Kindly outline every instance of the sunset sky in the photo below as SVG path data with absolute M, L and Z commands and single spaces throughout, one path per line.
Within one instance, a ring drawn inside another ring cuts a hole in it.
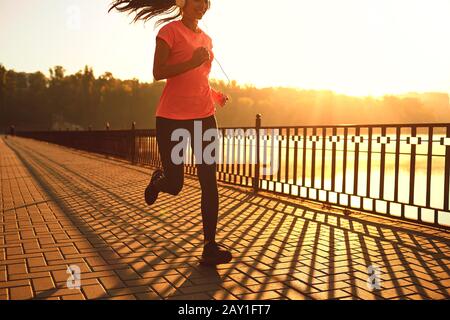
M 433 91 L 450 92 L 450 0 L 212 0 L 212 7 L 199 24 L 213 39 L 215 55 L 230 78 L 242 84 L 251 83 L 257 86 L 288 86 L 309 89 L 327 89 L 351 95 L 377 95 L 415 91 Z M 155 37 L 157 30 L 152 22 L 130 25 L 131 17 L 119 13 L 107 14 L 109 0 L 0 0 L 0 61 L 6 68 L 29 72 L 40 70 L 47 74 L 50 67 L 61 64 L 71 74 L 87 65 L 92 66 L 97 76 L 108 70 L 121 79 L 137 77 L 140 81 L 151 82 Z M 215 62 L 210 78 L 227 79 Z

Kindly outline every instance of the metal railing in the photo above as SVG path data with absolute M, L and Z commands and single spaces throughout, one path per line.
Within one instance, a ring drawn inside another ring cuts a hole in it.
M 450 225 L 449 197 L 450 191 L 450 124 L 389 124 L 277 127 L 261 127 L 261 116 L 257 115 L 255 127 L 237 128 L 219 128 L 220 150 L 220 160 L 217 167 L 218 180 L 242 186 L 253 188 L 255 192 L 262 190 L 321 202 L 325 205 L 332 205 L 449 229 Z M 155 130 L 136 130 L 134 122 L 131 130 L 83 131 L 17 132 L 19 136 L 41 140 L 78 149 L 126 159 L 135 164 L 143 164 L 157 167 L 161 166 Z M 185 173 L 197 174 L 192 150 L 186 156 Z

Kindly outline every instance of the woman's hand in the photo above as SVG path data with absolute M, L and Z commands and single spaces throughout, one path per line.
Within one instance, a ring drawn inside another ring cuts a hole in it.
M 212 92 L 212 95 L 215 103 L 216 103 L 221 107 L 222 107 L 226 104 L 229 99 L 229 97 L 221 92 L 214 90 L 216 89 L 211 88 Z
M 226 106 L 224 105 L 228 102 L 229 98 L 228 96 L 222 93 L 220 93 L 221 97 L 220 97 L 221 99 L 219 103 L 219 104 L 221 107 Z
M 210 54 L 207 48 L 205 47 L 198 47 L 194 52 L 192 57 L 190 61 L 193 67 L 195 68 L 201 65 L 205 62 L 210 60 Z

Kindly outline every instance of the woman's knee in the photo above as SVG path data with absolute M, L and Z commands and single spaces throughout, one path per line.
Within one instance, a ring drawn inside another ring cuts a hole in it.
M 179 194 L 182 190 L 183 186 L 182 184 L 176 184 L 178 185 L 174 185 L 169 188 L 169 192 L 170 194 L 175 196 Z
M 177 195 L 182 191 L 183 185 L 183 177 L 179 177 L 175 178 L 169 179 L 167 181 L 167 193 L 171 194 L 172 195 Z

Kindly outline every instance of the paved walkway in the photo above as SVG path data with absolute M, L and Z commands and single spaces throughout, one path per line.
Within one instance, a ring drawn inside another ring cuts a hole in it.
M 161 195 L 154 206 L 148 208 L 143 199 L 143 191 L 153 170 L 98 156 L 45 143 L 15 137 L 0 141 L 1 214 L 0 219 L 0 299 L 279 299 L 448 299 L 450 295 L 450 233 L 441 230 L 394 221 L 359 213 L 345 215 L 338 209 L 326 210 L 309 202 L 295 201 L 263 194 L 255 196 L 241 189 L 220 184 L 220 209 L 219 238 L 227 245 L 233 247 L 235 259 L 228 265 L 221 266 L 216 270 L 199 266 L 198 258 L 201 253 L 202 236 L 200 208 L 200 189 L 197 179 L 186 176 L 184 189 L 179 196 Z M 67 268 L 74 265 L 81 269 L 81 289 L 69 289 Z M 368 282 L 379 288 L 369 289 Z M 375 271 L 368 272 L 370 265 Z

